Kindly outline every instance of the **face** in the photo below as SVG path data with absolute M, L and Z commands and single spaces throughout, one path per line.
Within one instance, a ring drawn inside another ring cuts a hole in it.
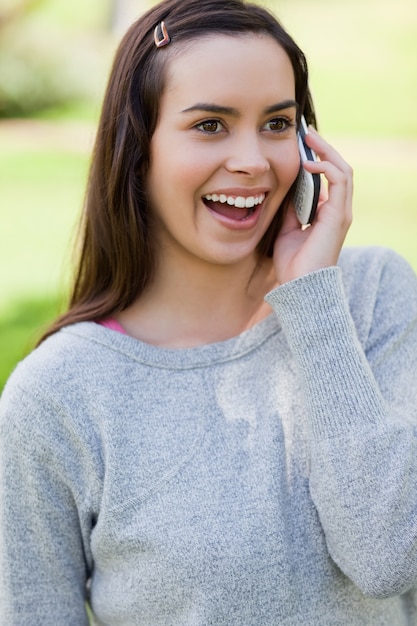
M 177 48 L 168 63 L 167 83 L 160 104 L 160 117 L 151 142 L 151 155 L 148 184 L 152 210 L 156 218 L 156 235 L 162 255 L 170 262 L 179 255 L 190 263 L 232 264 L 246 261 L 257 262 L 256 248 L 298 173 L 299 159 L 296 131 L 295 81 L 291 63 L 285 52 L 271 36 L 255 35 L 234 36 L 209 36 L 187 45 L 179 54 Z

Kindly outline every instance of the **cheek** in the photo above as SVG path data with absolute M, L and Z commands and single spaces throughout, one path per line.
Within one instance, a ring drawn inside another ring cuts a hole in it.
M 298 149 L 298 142 L 294 142 L 284 151 L 280 154 L 276 164 L 277 171 L 282 184 L 284 184 L 289 187 L 293 184 L 298 174 L 300 167 L 300 155 Z
M 221 145 L 208 145 L 200 141 L 188 141 L 183 144 L 180 149 L 179 142 L 177 142 L 177 147 L 173 154 L 175 161 L 175 168 L 178 175 L 187 179 L 195 181 L 203 180 L 214 171 L 218 169 L 225 159 L 225 152 Z
M 205 182 L 210 175 L 214 167 L 213 160 L 206 154 L 191 145 L 181 150 L 178 145 L 172 151 L 163 153 L 162 155 L 160 151 L 153 161 L 151 169 L 151 179 L 154 185 L 163 185 L 165 193 L 175 193 L 175 195 L 194 194 Z

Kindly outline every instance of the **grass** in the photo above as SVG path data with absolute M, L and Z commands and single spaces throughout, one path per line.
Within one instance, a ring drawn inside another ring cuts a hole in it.
M 0 390 L 13 367 L 33 346 L 41 328 L 56 316 L 67 284 L 70 250 L 69 241 L 74 231 L 77 213 L 81 203 L 87 170 L 88 156 L 57 151 L 44 153 L 22 150 L 12 153 L 0 149 L 0 218 L 2 226 L 0 236 L 0 261 L 2 268 L 1 286 L 2 298 L 0 305 Z
M 322 131 L 355 168 L 355 220 L 347 243 L 353 245 L 373 244 L 390 246 L 405 256 L 417 271 L 417 188 L 414 181 L 417 171 L 417 8 L 413 0 L 397 0 L 395 13 L 387 0 L 346 0 L 331 3 L 327 0 L 282 0 L 271 5 L 306 52 L 310 62 L 312 86 Z M 34 136 L 24 124 L 11 133 L 0 124 L 0 265 L 2 269 L 0 313 L 0 390 L 15 363 L 32 347 L 39 328 L 56 315 L 68 282 L 70 241 L 81 207 L 89 160 L 89 127 L 79 141 L 69 121 L 76 118 L 95 122 L 97 114 L 97 102 L 88 107 L 53 112 L 54 125 L 39 122 Z M 63 20 L 71 27 L 90 28 L 103 20 L 98 0 L 85 12 L 85 4 L 78 0 L 71 3 L 55 3 L 49 0 L 35 17 L 39 20 L 46 19 L 49 26 Z
M 1 256 L 8 269 L 2 281 L 3 300 L 0 311 L 6 303 L 22 294 L 29 295 L 48 294 L 51 290 L 55 290 L 61 275 L 62 263 L 67 254 L 69 234 L 73 231 L 77 210 L 81 206 L 82 192 L 86 171 L 87 157 L 61 152 L 35 153 L 23 151 L 15 154 L 0 153 L 0 190 L 1 205 L 0 214 L 2 222 L 1 243 Z

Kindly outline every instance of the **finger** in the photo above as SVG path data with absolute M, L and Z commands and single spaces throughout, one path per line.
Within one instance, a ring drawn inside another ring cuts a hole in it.
M 346 172 L 341 170 L 335 165 L 327 161 L 322 161 L 318 162 L 309 162 L 305 164 L 305 169 L 313 173 L 318 173 L 323 174 L 326 179 L 328 184 L 327 193 L 327 199 L 320 208 L 329 207 L 335 208 L 340 216 L 342 213 L 345 219 L 351 220 L 352 195 L 353 191 L 352 177 L 348 168 Z
M 346 207 L 351 214 L 352 199 L 353 195 L 353 171 L 351 167 L 343 158 L 336 149 L 323 139 L 313 127 L 309 127 L 309 131 L 306 137 L 307 144 L 316 152 L 322 163 L 327 161 L 336 167 L 342 173 L 346 181 Z M 342 185 L 344 181 L 336 176 L 332 176 L 332 170 L 327 169 L 327 176 L 324 169 L 319 169 L 314 167 L 310 168 L 310 161 L 305 169 L 314 173 L 324 173 L 328 181 L 329 185 L 338 183 L 340 179 Z M 333 191 L 333 200 L 337 202 L 337 192 Z M 329 197 L 324 201 L 329 202 Z M 330 194 L 330 188 L 327 193 Z
M 301 226 L 296 215 L 294 204 L 290 202 L 280 231 L 283 235 L 289 232 L 300 228 Z
M 349 175 L 352 170 L 350 166 L 335 148 L 321 137 L 316 130 L 309 126 L 309 131 L 306 137 L 307 144 L 316 152 L 321 161 L 328 161 L 334 164 L 339 169 Z
M 353 170 L 346 162 L 343 168 L 333 162 L 324 160 L 322 161 L 308 161 L 303 164 L 306 170 L 311 173 L 324 175 L 329 185 L 340 184 L 346 185 L 349 195 L 351 201 L 353 189 Z
M 327 180 L 322 176 L 321 175 L 320 185 L 319 200 L 319 204 L 321 204 L 327 201 L 328 199 L 328 193 Z

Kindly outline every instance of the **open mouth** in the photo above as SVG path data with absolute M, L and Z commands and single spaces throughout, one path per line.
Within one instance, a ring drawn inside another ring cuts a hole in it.
M 209 209 L 229 219 L 237 221 L 244 221 L 254 214 L 258 206 L 262 204 L 265 199 L 265 194 L 262 193 L 257 195 L 245 197 L 241 196 L 228 196 L 224 194 L 208 194 L 203 197 L 203 201 Z

